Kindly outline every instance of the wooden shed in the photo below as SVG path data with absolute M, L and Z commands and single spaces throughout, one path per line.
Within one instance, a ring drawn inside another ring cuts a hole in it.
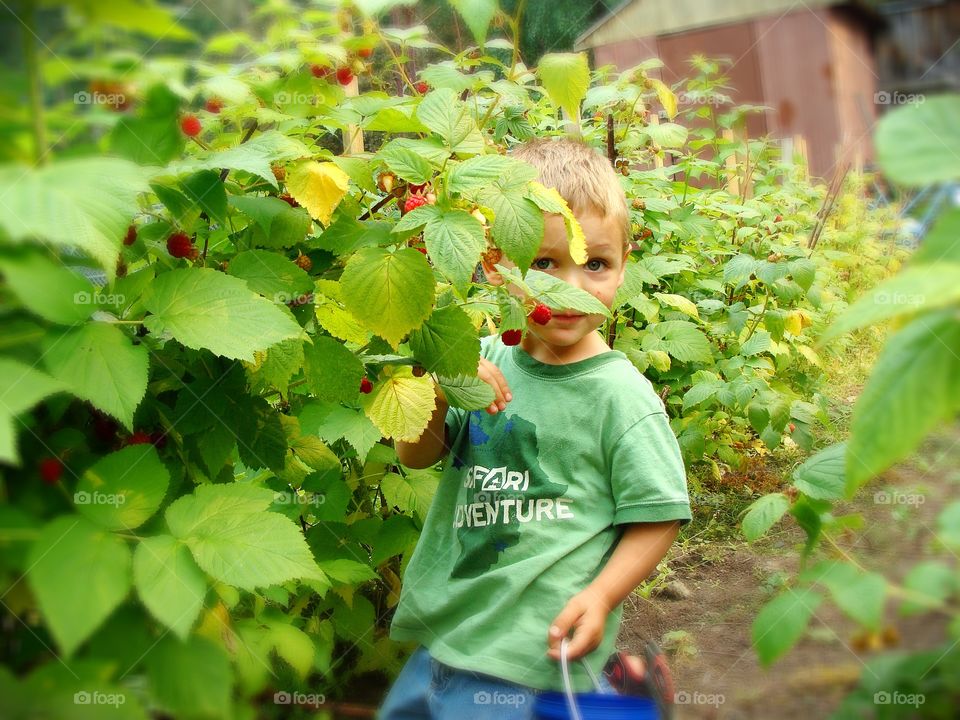
M 669 85 L 690 74 L 689 57 L 698 53 L 712 58 L 727 57 L 733 62 L 724 71 L 729 78 L 734 102 L 769 106 L 769 111 L 751 118 L 747 128 L 751 138 L 766 135 L 783 140 L 788 149 L 797 136 L 805 140 L 811 175 L 829 177 L 842 152 L 849 151 L 854 162 L 872 162 L 871 131 L 878 115 L 875 100 L 878 82 L 872 46 L 875 33 L 884 26 L 882 17 L 861 3 L 806 0 L 628 0 L 585 31 L 576 41 L 577 50 L 592 50 L 596 67 L 611 63 L 622 70 L 651 57 L 659 57 L 664 64 L 659 77 Z

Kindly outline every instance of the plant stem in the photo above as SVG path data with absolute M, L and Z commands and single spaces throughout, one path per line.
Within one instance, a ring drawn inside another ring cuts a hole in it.
M 38 64 L 36 48 L 35 18 L 34 3 L 25 3 L 25 9 L 21 19 L 23 30 L 23 50 L 29 85 L 29 96 L 34 142 L 35 161 L 38 166 L 43 165 L 48 151 L 46 135 L 45 119 L 42 95 L 42 80 Z

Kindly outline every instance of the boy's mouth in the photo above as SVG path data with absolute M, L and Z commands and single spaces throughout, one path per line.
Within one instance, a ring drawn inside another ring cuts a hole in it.
M 584 316 L 581 314 L 553 314 L 552 319 L 564 322 L 568 322 L 576 320 Z

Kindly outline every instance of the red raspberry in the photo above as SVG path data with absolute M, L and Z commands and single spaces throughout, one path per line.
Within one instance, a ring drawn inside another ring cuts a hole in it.
M 530 314 L 530 318 L 535 322 L 541 325 L 547 324 L 550 320 L 552 316 L 552 312 L 550 308 L 542 303 L 538 303 Z
M 337 79 L 340 84 L 345 86 L 349 84 L 353 79 L 353 74 L 352 70 L 348 67 L 341 67 L 337 69 L 336 74 Z
M 423 81 L 418 81 L 414 86 L 418 93 L 422 94 L 426 94 L 429 89 L 429 85 Z
M 176 258 L 181 258 L 190 257 L 195 249 L 191 239 L 186 233 L 180 232 L 176 232 L 167 239 L 166 245 L 170 255 Z
M 423 366 L 415 365 L 412 369 L 412 374 L 416 377 L 421 377 L 427 372 Z
M 358 56 L 366 59 L 371 57 L 373 53 L 373 48 L 362 48 L 358 50 Z
M 133 245 L 137 238 L 137 229 L 135 225 L 130 225 L 128 228 L 123 241 L 124 245 L 129 246 Z
M 428 254 L 427 249 L 424 247 L 417 247 L 416 249 L 423 254 L 426 255 Z
M 154 442 L 151 434 L 139 429 L 129 436 L 126 440 L 125 445 L 147 444 Z
M 193 137 L 197 136 L 201 131 L 202 127 L 199 119 L 193 115 L 186 115 L 181 120 L 180 125 L 182 132 L 188 136 Z
M 223 103 L 220 99 L 216 98 L 211 98 L 206 101 L 205 105 L 205 109 L 210 113 L 217 114 L 221 111 L 223 107 Z
M 426 198 L 421 195 L 414 194 L 407 198 L 404 204 L 404 213 L 408 213 L 416 208 L 427 204 Z
M 783 219 L 782 215 L 778 214 L 775 218 L 773 222 L 778 223 L 782 221 Z
M 314 77 L 319 78 L 324 78 L 328 76 L 330 72 L 329 68 L 322 66 L 318 64 L 313 64 L 311 67 L 311 72 Z
M 300 207 L 299 202 L 289 194 L 284 194 L 279 196 L 279 200 L 280 199 L 286 202 L 293 208 Z
M 369 394 L 372 390 L 373 386 L 369 379 L 365 377 L 363 377 L 360 384 L 360 392 L 365 394 Z
M 312 261 L 310 257 L 306 255 L 300 254 L 294 261 L 296 265 L 305 271 L 310 271 L 312 267 Z
M 509 329 L 511 330 L 506 330 L 501 333 L 500 338 L 504 345 L 510 346 L 514 346 L 520 343 L 522 336 L 522 331 L 519 329 Z
M 59 458 L 53 457 L 49 457 L 42 460 L 39 464 L 39 471 L 43 482 L 49 485 L 54 485 L 59 481 L 62 476 L 64 468 L 62 463 Z

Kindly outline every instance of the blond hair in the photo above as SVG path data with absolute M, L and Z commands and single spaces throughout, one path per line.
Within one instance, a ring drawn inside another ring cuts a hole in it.
M 612 218 L 621 229 L 624 249 L 630 246 L 630 224 L 626 198 L 617 174 L 608 160 L 596 150 L 580 141 L 565 137 L 557 139 L 538 138 L 524 142 L 511 150 L 510 155 L 529 164 L 539 171 L 538 181 L 547 187 L 555 188 L 575 214 L 592 211 L 604 218 Z

